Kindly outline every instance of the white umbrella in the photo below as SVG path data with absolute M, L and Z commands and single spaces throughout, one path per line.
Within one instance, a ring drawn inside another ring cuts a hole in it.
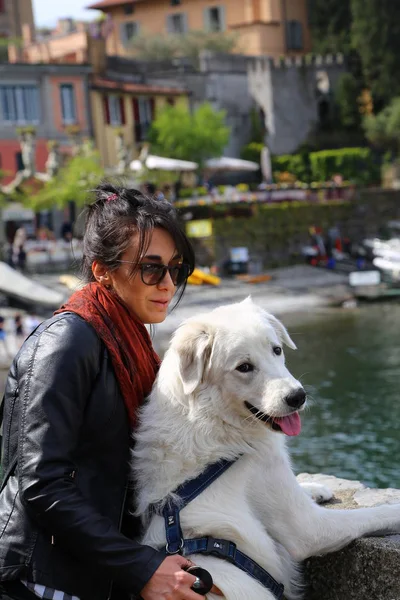
M 136 171 L 141 171 L 144 167 L 150 170 L 177 171 L 193 171 L 198 168 L 198 164 L 194 162 L 174 159 L 152 155 L 148 155 L 144 161 L 135 160 L 130 163 L 131 170 Z
M 205 164 L 206 169 L 210 170 L 221 171 L 259 171 L 260 165 L 254 162 L 236 158 L 224 157 L 220 157 L 218 158 L 213 158 L 206 161 Z

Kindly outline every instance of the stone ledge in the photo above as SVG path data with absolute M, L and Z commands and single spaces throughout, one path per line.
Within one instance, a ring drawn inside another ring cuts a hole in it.
M 305 564 L 305 571 L 307 586 L 306 600 L 400 600 L 400 534 L 391 536 L 363 538 L 352 543 L 341 551 L 307 560 Z M 325 505 L 329 508 L 349 508 L 366 507 L 380 504 L 400 502 L 400 490 L 390 489 L 381 490 L 368 488 L 358 481 L 351 481 L 324 475 L 300 474 L 297 479 L 301 482 L 321 483 L 329 487 L 335 494 L 334 499 Z

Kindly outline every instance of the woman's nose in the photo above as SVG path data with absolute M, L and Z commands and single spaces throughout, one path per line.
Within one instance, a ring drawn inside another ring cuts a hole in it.
M 175 286 L 171 277 L 170 271 L 168 270 L 167 270 L 164 277 L 162 279 L 157 286 L 161 289 L 168 289 L 175 288 Z

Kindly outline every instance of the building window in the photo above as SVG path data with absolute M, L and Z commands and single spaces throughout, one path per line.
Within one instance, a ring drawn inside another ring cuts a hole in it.
M 63 125 L 68 125 L 77 123 L 76 113 L 75 96 L 75 90 L 73 84 L 60 84 L 60 91 L 61 103 L 62 119 Z
M 225 11 L 223 6 L 216 6 L 204 9 L 204 26 L 207 31 L 214 32 L 224 31 L 226 29 L 225 20 Z
M 124 101 L 123 97 L 116 95 L 110 95 L 104 97 L 105 120 L 107 124 L 114 126 L 118 126 L 125 125 L 125 116 Z
M 168 97 L 166 101 L 168 105 L 174 107 L 175 105 L 175 98 L 173 97 Z
M 134 7 L 133 3 L 131 4 L 124 5 L 123 10 L 125 15 L 130 15 L 134 13 Z
M 114 126 L 118 126 L 121 125 L 121 105 L 119 96 L 109 96 L 108 100 L 109 104 L 110 124 Z
M 37 124 L 40 118 L 39 101 L 39 92 L 37 87 L 32 85 L 18 85 L 14 86 L 4 85 L 0 85 L 0 100 L 1 114 L 0 119 L 4 122 L 19 124 Z
M 170 5 L 173 6 L 177 6 L 181 5 L 181 0 L 170 0 Z
M 138 22 L 134 21 L 127 21 L 120 24 L 121 30 L 120 28 L 121 36 L 122 45 L 126 46 L 130 44 L 129 43 L 139 32 L 139 26 Z
M 301 22 L 296 20 L 292 20 L 287 22 L 287 50 L 303 50 L 303 27 Z
M 182 13 L 177 13 L 173 14 L 167 15 L 167 29 L 168 33 L 173 34 L 182 34 L 186 33 L 188 28 L 187 25 L 187 19 L 186 14 Z
M 140 98 L 133 98 L 134 125 L 135 129 L 135 138 L 136 142 L 142 142 L 146 140 L 149 130 L 155 114 L 155 98 L 139 97 Z

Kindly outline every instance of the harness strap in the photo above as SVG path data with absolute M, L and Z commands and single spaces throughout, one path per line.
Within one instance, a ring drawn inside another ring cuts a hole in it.
M 230 562 L 258 581 L 272 592 L 278 600 L 282 599 L 284 591 L 284 586 L 276 581 L 270 574 L 249 557 L 237 549 L 236 544 L 227 540 L 207 537 L 184 540 L 183 544 L 183 555 L 187 555 L 201 553 L 215 555 Z
M 187 504 L 193 500 L 236 461 L 236 460 L 222 460 L 216 463 L 209 465 L 199 476 L 180 485 L 173 493 L 179 497 L 179 504 L 171 500 L 165 505 L 162 512 L 164 516 L 167 542 L 166 547 L 167 554 L 177 554 L 183 549 L 183 537 L 180 525 L 179 513 Z
M 161 510 L 165 520 L 166 542 L 165 550 L 168 555 L 180 553 L 186 555 L 201 553 L 214 555 L 227 560 L 258 581 L 273 593 L 277 600 L 283 599 L 284 586 L 276 581 L 272 576 L 248 556 L 239 551 L 234 543 L 226 540 L 208 537 L 189 539 L 184 539 L 180 524 L 180 511 L 191 501 L 195 498 L 232 465 L 236 460 L 222 460 L 207 467 L 205 471 L 197 477 L 184 483 L 174 491 L 174 496 L 178 497 L 177 501 L 170 499 Z M 151 509 L 155 514 L 160 514 L 160 509 L 154 504 Z

